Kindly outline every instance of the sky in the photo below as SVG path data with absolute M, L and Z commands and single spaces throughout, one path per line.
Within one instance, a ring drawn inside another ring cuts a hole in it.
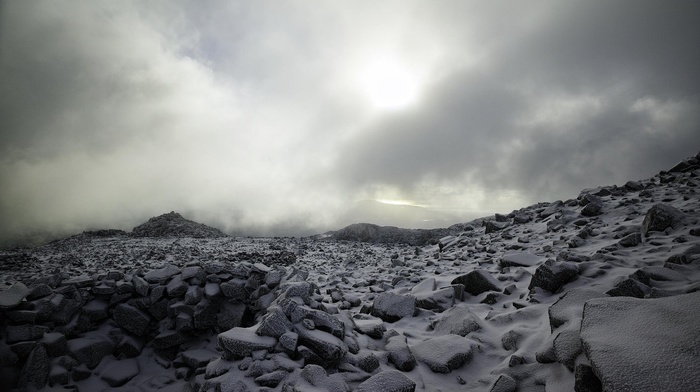
M 38 1 L 0 1 L 0 237 L 7 239 L 38 232 L 73 233 L 96 228 L 129 229 L 151 217 L 173 210 L 230 232 L 263 235 L 303 235 L 333 228 L 356 201 L 375 200 L 419 206 L 452 214 L 507 212 L 542 201 L 575 198 L 582 189 L 648 178 L 700 150 L 700 2 L 694 1 L 367 1 Z

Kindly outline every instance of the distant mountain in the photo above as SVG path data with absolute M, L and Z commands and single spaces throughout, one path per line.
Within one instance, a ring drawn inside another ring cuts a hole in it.
M 134 237 L 177 237 L 206 238 L 214 238 L 227 237 L 228 235 L 217 229 L 209 226 L 186 219 L 176 212 L 171 212 L 155 217 L 151 218 L 146 222 L 134 228 L 131 234 Z
M 456 235 L 465 231 L 473 230 L 473 227 L 467 224 L 456 224 L 447 228 L 425 229 L 408 229 L 391 226 L 382 226 L 366 223 L 356 223 L 336 231 L 327 232 L 325 235 L 335 240 L 356 241 L 374 243 L 402 243 L 415 246 L 423 246 L 432 243 L 436 243 L 440 238 L 451 235 Z
M 364 200 L 355 202 L 339 220 L 341 226 L 362 222 L 365 222 L 382 226 L 392 226 L 404 228 L 423 229 L 444 228 L 456 223 L 465 221 L 464 217 L 460 217 L 418 206 L 390 204 L 374 200 Z

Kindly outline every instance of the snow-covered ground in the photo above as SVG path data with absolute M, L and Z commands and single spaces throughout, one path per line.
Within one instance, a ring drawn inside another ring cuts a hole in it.
M 88 232 L 33 249 L 0 252 L 0 378 L 4 389 L 84 390 L 253 391 L 259 390 L 298 391 L 598 391 L 692 391 L 700 384 L 700 208 L 698 199 L 700 176 L 697 157 L 647 180 L 583 191 L 577 198 L 532 206 L 465 225 L 463 231 L 424 248 L 398 244 L 374 244 L 314 238 L 185 238 L 188 223 L 169 215 L 182 229 L 178 238 L 148 237 L 149 227 L 141 228 L 139 238 L 120 232 Z M 168 234 L 160 222 L 157 235 Z M 205 226 L 191 226 L 206 234 Z

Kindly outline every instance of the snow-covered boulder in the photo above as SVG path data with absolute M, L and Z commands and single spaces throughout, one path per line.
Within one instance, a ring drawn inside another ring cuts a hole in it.
M 388 292 L 378 294 L 374 301 L 371 313 L 373 316 L 378 317 L 388 322 L 394 322 L 404 317 L 408 317 L 413 316 L 416 310 L 416 297 L 400 295 Z
M 428 339 L 417 344 L 410 348 L 418 360 L 426 364 L 433 372 L 444 373 L 448 373 L 455 369 L 464 365 L 470 358 L 472 348 L 469 340 L 458 335 L 445 335 Z
M 373 392 L 377 391 L 390 392 L 411 392 L 415 391 L 416 383 L 400 372 L 395 370 L 386 370 L 371 377 L 359 385 L 354 391 L 357 392 Z

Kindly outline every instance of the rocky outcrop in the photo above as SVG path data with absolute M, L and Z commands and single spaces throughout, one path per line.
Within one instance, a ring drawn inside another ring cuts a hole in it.
M 184 238 L 214 238 L 227 237 L 227 235 L 219 230 L 202 224 L 185 219 L 175 211 L 155 217 L 151 218 L 146 222 L 134 228 L 130 235 L 134 237 L 167 237 Z

